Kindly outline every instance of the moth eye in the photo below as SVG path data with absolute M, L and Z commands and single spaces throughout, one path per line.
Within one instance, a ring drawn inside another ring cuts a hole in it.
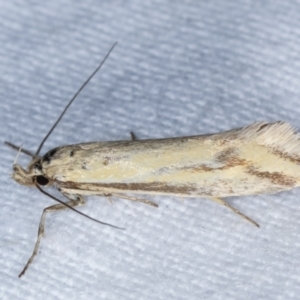
M 36 177 L 36 181 L 39 185 L 43 186 L 48 184 L 49 182 L 49 181 L 45 176 L 41 175 L 37 176 Z

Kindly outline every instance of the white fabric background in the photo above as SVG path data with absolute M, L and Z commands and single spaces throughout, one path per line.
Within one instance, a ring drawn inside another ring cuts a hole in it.
M 300 2 L 291 0 L 245 1 L 166 1 L 98 1 L 94 0 L 76 1 L 59 0 L 45 1 L 10 1 L 0 0 L 0 131 L 1 141 L 7 140 L 34 151 L 68 101 L 105 55 L 114 42 L 119 41 L 117 46 L 100 72 L 84 90 L 46 144 L 42 153 L 56 146 L 87 141 L 130 139 L 129 132 L 134 131 L 139 138 L 154 138 L 211 133 L 243 126 L 259 120 L 285 120 L 300 129 Z M 96 224 L 70 211 L 49 215 L 46 224 L 46 234 L 37 257 L 23 278 L 17 277 L 32 252 L 40 216 L 44 207 L 51 205 L 53 201 L 35 190 L 18 185 L 9 178 L 16 153 L 1 142 L 0 279 L 0 299 L 235 299 L 300 299 L 300 232 L 299 189 L 274 195 L 263 195 L 228 199 L 230 203 L 261 224 L 261 229 L 257 229 L 223 207 L 204 199 L 179 199 L 172 197 L 149 197 L 160 205 L 158 209 L 116 198 L 112 206 L 105 198 L 90 197 L 82 211 L 103 221 L 125 227 L 125 232 Z M 29 159 L 22 154 L 18 162 L 25 166 Z

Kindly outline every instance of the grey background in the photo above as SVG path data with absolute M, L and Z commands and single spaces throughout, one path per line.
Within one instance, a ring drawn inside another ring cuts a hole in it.
M 266 1 L 133 1 L 69 1 L 65 0 L 41 1 L 8 1 L 0 0 L 0 130 L 1 142 L 7 140 L 34 151 L 68 101 L 105 55 L 114 42 L 119 42 L 101 71 L 84 90 L 46 144 L 42 152 L 59 145 L 89 141 L 129 139 L 129 132 L 134 131 L 139 138 L 154 138 L 211 133 L 247 125 L 260 120 L 284 120 L 299 128 L 300 62 L 300 2 L 272 0 Z M 179 199 L 172 197 L 149 197 L 160 205 L 158 209 L 116 198 L 112 206 L 105 198 L 90 197 L 82 211 L 103 221 L 125 227 L 125 232 L 96 224 L 69 211 L 49 215 L 46 224 L 46 234 L 37 257 L 23 278 L 17 277 L 30 255 L 34 245 L 40 216 L 44 207 L 51 205 L 53 201 L 35 190 L 17 185 L 9 176 L 16 153 L 1 143 L 0 276 L 0 299 L 299 299 L 300 289 L 300 231 L 299 190 L 270 195 L 230 198 L 229 202 L 260 223 L 261 229 L 257 229 L 221 206 L 204 199 Z M 18 162 L 26 167 L 29 159 L 21 154 Z

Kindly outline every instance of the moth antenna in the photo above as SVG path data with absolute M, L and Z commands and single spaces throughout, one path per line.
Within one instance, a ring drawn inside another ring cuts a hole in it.
M 70 106 L 74 101 L 77 97 L 78 95 L 88 83 L 92 78 L 99 70 L 105 62 L 108 57 L 114 48 L 116 46 L 117 42 L 115 42 L 106 55 L 99 65 L 95 70 L 83 84 L 75 94 L 64 109 L 57 120 L 46 135 L 40 144 L 35 154 L 35 156 L 39 156 L 38 155 L 45 142 L 58 124 Z
M 108 223 L 102 222 L 87 215 L 77 210 L 66 203 L 53 196 L 45 191 L 37 184 L 34 185 L 42 192 L 42 193 L 56 201 L 72 210 L 77 213 L 87 218 L 100 224 L 105 225 L 118 229 L 125 230 L 125 228 L 122 228 Z

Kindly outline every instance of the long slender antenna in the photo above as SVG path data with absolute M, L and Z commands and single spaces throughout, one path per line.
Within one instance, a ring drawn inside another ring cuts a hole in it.
M 72 210 L 77 213 L 91 220 L 101 224 L 104 225 L 106 225 L 115 228 L 123 230 L 125 229 L 108 223 L 102 222 L 87 215 L 77 210 L 71 206 L 64 202 L 58 199 L 45 191 L 37 184 L 34 185 L 44 194 L 56 201 Z
M 106 55 L 100 64 L 96 69 L 89 77 L 79 89 L 73 97 L 69 102 L 57 120 L 49 131 L 44 138 L 40 144 L 35 154 L 37 157 L 39 153 L 45 142 L 53 131 L 64 115 L 67 110 L 77 97 L 78 95 L 82 90 L 88 83 L 92 78 L 98 71 L 102 66 L 114 48 L 116 46 L 117 42 L 115 42 Z

